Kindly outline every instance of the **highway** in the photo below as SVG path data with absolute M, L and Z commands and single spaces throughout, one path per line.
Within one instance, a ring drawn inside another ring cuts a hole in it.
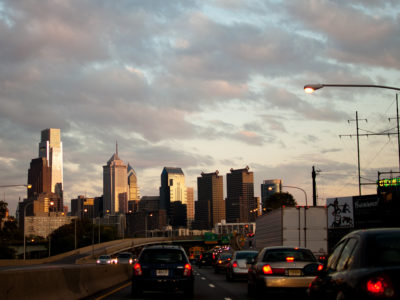
M 213 268 L 208 267 L 199 269 L 194 265 L 195 283 L 195 288 L 193 300 L 232 300 L 253 299 L 247 295 L 247 282 L 244 280 L 231 282 L 225 281 L 225 274 L 215 274 Z M 94 297 L 87 298 L 87 300 L 117 300 L 130 298 L 131 286 L 129 282 L 118 287 L 107 291 Z M 179 300 L 188 299 L 181 293 L 145 292 L 141 297 L 135 299 L 154 299 L 159 300 L 170 299 Z M 282 292 L 278 292 L 268 296 L 268 299 L 276 299 L 280 300 L 287 299 L 291 299 L 295 298 L 297 300 L 306 299 L 305 295 L 297 293 L 295 295 Z

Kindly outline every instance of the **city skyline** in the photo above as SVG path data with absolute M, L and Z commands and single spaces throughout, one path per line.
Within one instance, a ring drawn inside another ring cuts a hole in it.
M 103 194 L 102 167 L 113 152 L 115 139 L 120 147 L 119 155 L 134 168 L 141 195 L 157 195 L 163 166 L 175 166 L 184 169 L 186 186 L 196 188 L 196 178 L 203 172 L 207 173 L 219 170 L 221 175 L 248 165 L 254 174 L 254 196 L 260 197 L 262 181 L 279 177 L 287 186 L 301 187 L 312 198 L 312 165 L 319 171 L 316 179 L 319 204 L 327 198 L 358 195 L 356 125 L 354 119 L 358 111 L 360 133 L 391 131 L 395 126 L 396 107 L 394 90 L 360 88 L 324 88 L 311 95 L 303 93 L 303 85 L 310 83 L 331 83 L 397 85 L 400 77 L 399 22 L 400 3 L 396 1 L 344 1 L 316 0 L 294 1 L 271 0 L 229 1 L 223 0 L 197 1 L 119 1 L 111 4 L 101 1 L 46 1 L 40 4 L 24 1 L 0 0 L 0 143 L 0 185 L 26 184 L 30 160 L 37 156 L 38 133 L 45 128 L 61 128 L 63 156 L 63 196 L 65 204 L 79 195 L 94 197 Z M 385 136 L 360 137 L 361 176 L 367 183 L 376 182 L 378 171 L 398 171 L 398 139 Z M 26 189 L 19 187 L 0 190 L 0 199 L 9 203 L 10 213 L 14 214 L 19 197 L 26 198 Z M 303 192 L 282 188 L 294 196 L 299 204 L 304 204 Z M 362 186 L 362 194 L 373 194 L 377 187 Z M 226 198 L 226 180 L 223 194 Z

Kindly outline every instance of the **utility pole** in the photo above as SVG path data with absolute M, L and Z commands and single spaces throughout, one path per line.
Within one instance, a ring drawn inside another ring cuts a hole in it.
M 317 202 L 316 185 L 316 177 L 317 173 L 321 172 L 318 170 L 316 171 L 314 166 L 312 166 L 312 183 L 313 199 L 313 205 L 314 207 L 317 206 Z

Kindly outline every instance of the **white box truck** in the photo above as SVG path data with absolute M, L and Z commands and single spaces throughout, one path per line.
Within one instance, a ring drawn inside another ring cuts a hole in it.
M 310 249 L 317 257 L 322 259 L 326 256 L 328 251 L 327 230 L 327 209 L 323 207 L 281 207 L 261 216 L 256 219 L 256 228 L 253 245 L 257 249 L 269 246 L 285 246 L 302 247 Z

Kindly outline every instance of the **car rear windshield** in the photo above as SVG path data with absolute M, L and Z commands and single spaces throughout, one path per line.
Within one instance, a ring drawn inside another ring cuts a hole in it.
M 315 262 L 316 260 L 315 256 L 313 254 L 310 250 L 304 249 L 270 249 L 272 250 L 267 250 L 263 258 L 263 262 L 280 262 L 287 261 L 288 256 L 289 257 L 293 257 L 294 261 L 306 261 Z
M 258 252 L 240 252 L 236 254 L 236 259 L 240 259 L 255 258 L 258 254 Z
M 219 258 L 222 259 L 226 259 L 232 257 L 232 254 L 230 253 L 224 253 L 220 254 Z
M 144 250 L 140 258 L 140 262 L 142 263 L 157 264 L 161 264 L 165 263 L 166 264 L 187 263 L 186 259 L 183 252 L 181 250 L 173 249 L 147 249 L 149 250 Z
M 393 265 L 400 266 L 400 232 L 391 232 L 379 234 L 369 238 L 368 241 L 368 256 L 367 254 L 368 265 L 373 266 L 386 266 Z

